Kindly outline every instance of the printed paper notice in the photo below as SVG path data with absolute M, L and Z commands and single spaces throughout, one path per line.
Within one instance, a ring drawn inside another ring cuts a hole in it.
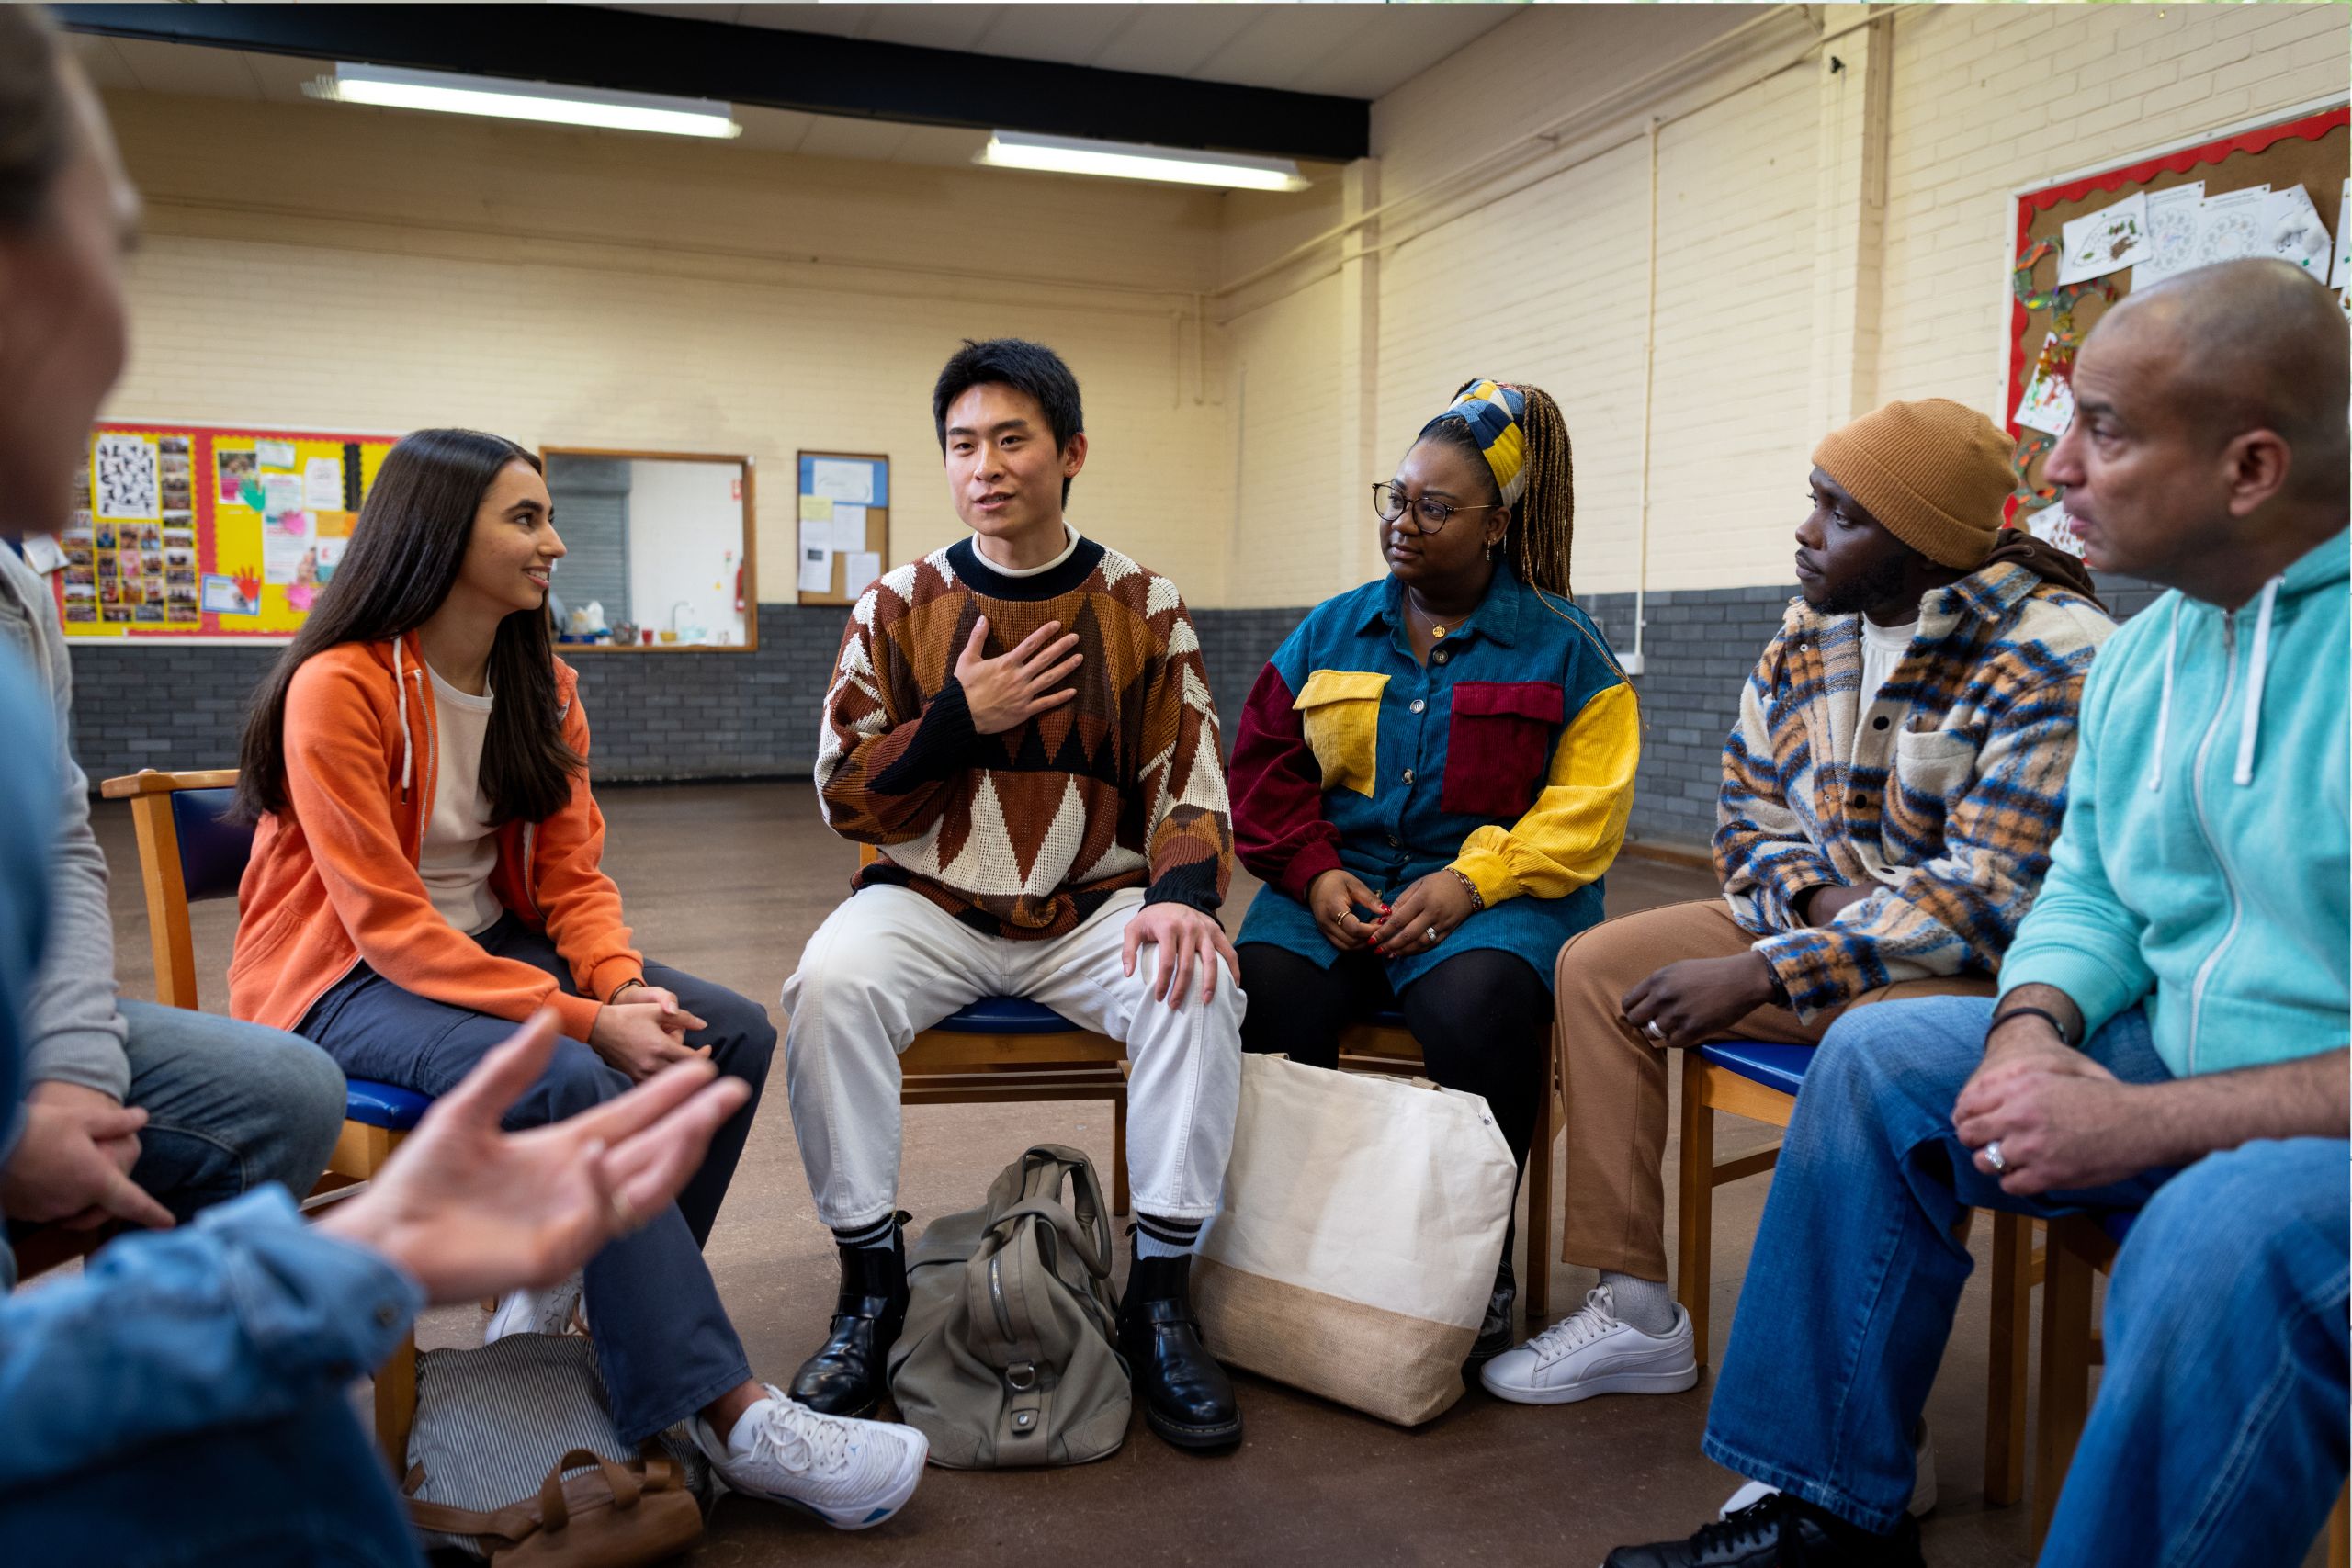
M 2329 286 L 2343 290 L 2352 279 L 2352 177 L 2344 182 L 2342 199 L 2339 206 L 2338 226 Z
M 2194 267 L 2204 193 L 2204 182 L 2198 180 L 2151 194 L 2146 199 L 2151 254 L 2135 266 L 2132 284 L 2137 288 Z
M 827 523 L 832 518 L 834 510 L 833 499 L 822 495 L 804 494 L 799 497 L 799 517 L 803 523 Z
M 258 466 L 263 469 L 290 470 L 294 468 L 296 453 L 293 441 L 262 438 L 256 440 L 255 446 Z
M 800 549 L 797 588 L 803 593 L 825 593 L 831 592 L 833 559 L 832 552 L 827 548 L 804 545 Z
M 833 501 L 865 504 L 873 503 L 873 465 L 865 461 L 817 458 L 811 459 L 812 476 L 810 494 Z
M 832 508 L 831 544 L 837 553 L 863 552 L 866 547 L 867 507 L 862 504 L 847 503 L 835 503 Z
M 201 579 L 201 606 L 204 612 L 225 615 L 254 616 L 259 614 L 257 597 L 248 593 L 244 585 L 236 579 L 228 575 L 208 574 Z
M 2046 336 L 2045 344 L 2014 416 L 2015 423 L 2054 435 L 2063 435 L 2073 421 L 2075 401 L 2068 379 L 2045 368 L 2057 349 L 2055 333 Z
M 2062 261 L 2057 281 L 2062 286 L 2085 282 L 2137 264 L 2149 254 L 2147 199 L 2143 193 L 2064 224 Z
M 291 588 L 300 586 L 306 590 L 316 585 L 316 550 L 311 515 L 297 506 L 281 513 L 274 513 L 266 518 L 262 529 L 264 551 L 264 581 L 268 584 Z M 265 486 L 281 477 L 299 486 L 292 476 L 266 476 Z
M 2268 253 L 2261 233 L 2261 220 L 2270 189 L 2265 184 L 2210 197 L 2202 204 L 2196 265 L 2201 266 Z
M 2300 266 L 2316 277 L 2324 276 L 2334 248 L 2327 230 L 2304 187 L 2299 184 L 2271 190 L 2264 205 L 2260 230 L 2267 247 L 2265 253 Z
M 307 508 L 317 510 L 341 510 L 345 503 L 344 467 L 340 457 L 314 457 L 308 459 L 304 468 L 304 498 Z
M 99 434 L 95 444 L 96 513 L 103 518 L 160 519 L 158 449 L 151 440 L 138 435 L 111 433 Z
M 858 550 L 845 554 L 844 592 L 854 600 L 881 575 L 880 556 L 878 552 Z

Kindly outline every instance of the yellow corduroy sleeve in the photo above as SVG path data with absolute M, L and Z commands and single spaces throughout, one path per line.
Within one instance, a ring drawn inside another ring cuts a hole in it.
M 1565 730 L 1551 760 L 1544 787 L 1531 807 L 1509 829 L 1487 825 L 1470 833 L 1451 868 L 1469 877 L 1488 907 L 1515 897 L 1561 897 L 1603 875 L 1623 842 L 1633 798 L 1639 750 L 1638 706 L 1632 688 L 1622 681 L 1592 696 Z

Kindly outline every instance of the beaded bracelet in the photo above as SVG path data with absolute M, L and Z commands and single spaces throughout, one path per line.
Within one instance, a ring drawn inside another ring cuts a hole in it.
M 1459 880 L 1469 896 L 1475 912 L 1483 911 L 1487 906 L 1474 881 L 1466 874 L 1449 866 L 1448 871 Z

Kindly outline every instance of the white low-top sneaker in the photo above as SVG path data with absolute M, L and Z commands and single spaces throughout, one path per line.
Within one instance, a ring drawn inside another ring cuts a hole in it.
M 699 1416 L 689 1429 L 729 1490 L 808 1512 L 839 1529 L 860 1530 L 882 1523 L 905 1505 L 917 1488 L 927 1456 L 928 1439 L 911 1426 L 822 1415 L 795 1402 L 773 1385 L 763 1385 L 768 1397 L 747 1409 L 723 1442 Z
M 484 1330 L 482 1344 L 487 1345 L 513 1333 L 563 1334 L 570 1332 L 582 1296 L 584 1277 L 577 1270 L 567 1279 L 546 1289 L 519 1288 L 503 1296 Z
M 1937 1506 L 1938 1496 L 1935 1450 L 1931 1433 L 1923 1418 L 1917 1428 L 1915 1439 L 1915 1481 L 1913 1494 L 1905 1508 L 1914 1518 L 1922 1518 Z M 1724 1518 L 1752 1505 L 1780 1489 L 1759 1481 L 1749 1481 L 1733 1494 L 1718 1513 Z
M 1691 1323 L 1685 1309 L 1677 1304 L 1673 1327 L 1665 1336 L 1652 1336 L 1613 1316 L 1613 1292 L 1604 1284 L 1588 1292 L 1585 1306 L 1521 1345 L 1488 1361 L 1480 1372 L 1481 1383 L 1494 1396 L 1519 1404 L 1564 1404 L 1607 1393 L 1668 1393 L 1690 1389 L 1698 1378 Z

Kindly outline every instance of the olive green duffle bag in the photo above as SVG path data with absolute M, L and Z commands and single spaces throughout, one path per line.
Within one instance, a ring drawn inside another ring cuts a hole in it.
M 928 1438 L 932 1462 L 953 1468 L 1009 1468 L 1083 1463 L 1111 1455 L 1123 1442 L 1132 1409 L 1128 1369 L 1115 1348 L 1115 1305 L 1110 1286 L 1114 1235 L 1095 1170 L 1085 1155 L 1068 1146 L 1035 1145 L 997 1176 L 983 1208 L 941 1217 L 929 1225 L 909 1255 L 909 1315 L 887 1362 L 890 1386 L 902 1418 Z

